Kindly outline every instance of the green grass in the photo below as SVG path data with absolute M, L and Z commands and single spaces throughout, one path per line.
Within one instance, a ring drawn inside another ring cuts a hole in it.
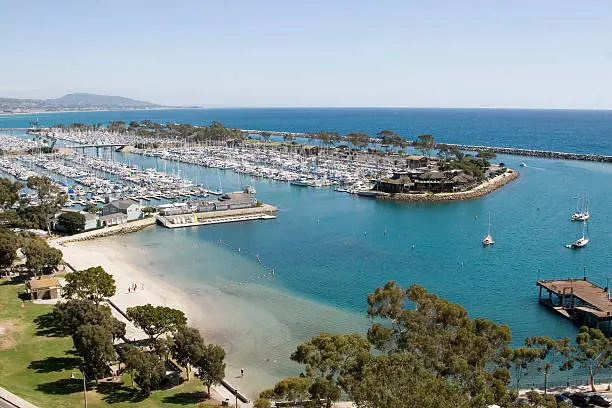
M 24 290 L 24 285 L 4 281 L 0 286 L 0 333 L 0 385 L 15 394 L 42 408 L 70 408 L 83 406 L 83 397 L 81 375 L 78 371 L 79 358 L 73 354 L 73 346 L 71 338 L 57 336 L 49 325 L 49 314 L 52 309 L 51 305 L 36 305 L 26 301 L 22 309 L 18 294 Z M 137 389 L 132 388 L 129 376 L 125 375 L 122 379 L 123 383 L 113 384 L 101 384 L 96 387 L 94 382 L 88 383 L 88 407 L 132 407 L 136 408 L 165 407 L 211 407 L 215 405 L 199 405 L 203 398 L 205 388 L 199 380 L 193 379 L 171 389 L 154 391 L 150 397 L 143 400 Z M 70 379 L 73 371 L 78 379 Z

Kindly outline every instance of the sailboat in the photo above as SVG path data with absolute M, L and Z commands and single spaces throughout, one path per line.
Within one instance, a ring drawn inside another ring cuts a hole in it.
M 577 208 L 575 213 L 571 215 L 571 220 L 574 221 L 586 221 L 590 218 L 590 214 L 588 208 L 589 201 L 587 196 L 585 207 L 581 209 L 580 208 L 580 197 L 578 197 L 577 202 Z
M 482 241 L 483 246 L 489 246 L 494 244 L 495 243 L 492 237 L 491 232 L 491 220 L 490 213 L 489 213 L 488 232 L 487 234 Z
M 570 244 L 567 244 L 566 247 L 569 248 L 573 249 L 585 247 L 589 242 L 590 241 L 586 234 L 586 229 L 587 223 L 586 220 L 583 224 L 583 233 L 581 238 Z

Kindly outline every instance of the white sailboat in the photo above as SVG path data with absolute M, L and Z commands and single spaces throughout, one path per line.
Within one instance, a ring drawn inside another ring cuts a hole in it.
M 571 220 L 574 221 L 586 221 L 590 218 L 589 207 L 588 209 L 589 202 L 588 197 L 587 197 L 585 205 L 583 208 L 580 208 L 580 197 L 578 197 L 577 202 L 577 208 L 575 213 L 571 215 Z
M 585 221 L 583 224 L 583 232 L 582 237 L 577 240 L 574 242 L 565 246 L 568 248 L 575 249 L 585 247 L 590 241 L 586 233 L 587 222 Z
M 494 244 L 495 243 L 492 237 L 491 232 L 491 222 L 490 211 L 489 213 L 489 219 L 488 226 L 488 230 L 487 234 L 482 241 L 483 246 L 489 246 Z

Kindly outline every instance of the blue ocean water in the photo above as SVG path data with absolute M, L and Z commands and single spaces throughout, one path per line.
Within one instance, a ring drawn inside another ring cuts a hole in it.
M 283 183 L 251 178 L 228 171 L 204 168 L 135 155 L 115 155 L 116 159 L 147 167 L 179 171 L 185 176 L 216 189 L 220 184 L 224 191 L 238 190 L 248 184 L 256 187 L 258 199 L 277 205 L 281 209 L 276 220 L 172 230 L 157 227 L 116 239 L 133 253 L 142 267 L 185 290 L 204 310 L 200 326 L 206 336 L 227 347 L 230 374 L 245 366 L 251 374 L 249 385 L 254 390 L 269 386 L 279 377 L 296 374 L 297 367 L 287 360 L 296 345 L 321 331 L 340 332 L 365 331 L 369 323 L 365 316 L 367 294 L 390 279 L 406 286 L 416 283 L 441 296 L 464 306 L 472 316 L 482 316 L 510 326 L 516 346 L 529 336 L 575 337 L 576 327 L 538 304 L 537 278 L 583 277 L 584 269 L 591 280 L 606 286 L 612 242 L 612 164 L 501 156 L 497 159 L 518 170 L 520 161 L 528 162 L 519 179 L 494 193 L 477 200 L 439 204 L 415 204 L 370 200 L 322 189 L 300 188 Z M 612 112 L 557 111 L 338 109 L 230 109 L 226 110 L 196 110 L 75 113 L 40 115 L 40 121 L 93 122 L 148 119 L 162 121 L 201 123 L 218 120 L 229 126 L 297 131 L 335 129 L 342 132 L 361 130 L 372 133 L 384 127 L 412 134 L 431 132 L 442 141 L 611 154 L 610 127 Z M 569 220 L 579 194 L 589 194 L 592 214 L 589 226 L 590 246 L 576 251 L 563 247 L 582 232 L 580 225 Z M 495 246 L 483 248 L 480 242 L 487 230 L 487 214 L 491 213 Z M 0 117 L 0 127 L 27 125 L 29 117 Z
M 57 113 L 49 113 L 25 115 L 0 115 L 0 128 L 13 127 L 28 127 L 31 120 L 38 120 L 44 127 L 59 123 L 107 123 L 114 120 L 130 121 L 147 119 L 161 123 L 172 122 L 199 124 L 208 124 L 215 119 L 227 126 L 240 128 L 299 132 L 324 130 L 345 133 L 356 131 L 363 131 L 373 136 L 382 129 L 392 129 L 411 141 L 422 133 L 432 133 L 440 142 L 530 148 L 570 152 L 612 154 L 612 111 L 546 110 L 476 109 L 406 109 L 384 108 L 371 109 L 337 108 L 254 108 L 250 109 L 179 109 L 135 111 Z

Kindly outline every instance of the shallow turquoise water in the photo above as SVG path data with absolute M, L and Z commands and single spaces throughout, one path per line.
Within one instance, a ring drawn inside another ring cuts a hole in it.
M 230 348 L 230 362 L 246 365 L 261 375 L 263 387 L 278 376 L 294 374 L 296 367 L 286 361 L 296 344 L 321 331 L 344 332 L 365 330 L 368 324 L 365 314 L 367 293 L 391 279 L 405 286 L 416 283 L 466 308 L 472 316 L 482 316 L 510 326 L 517 346 L 528 336 L 575 337 L 576 327 L 538 304 L 537 278 L 552 278 L 581 277 L 585 265 L 589 279 L 604 284 L 608 275 L 608 248 L 612 247 L 612 230 L 607 221 L 612 215 L 609 202 L 612 165 L 541 159 L 530 159 L 520 178 L 487 197 L 473 201 L 439 204 L 414 204 L 369 200 L 331 191 L 295 187 L 288 184 L 248 178 L 230 172 L 179 165 L 186 176 L 198 178 L 216 186 L 220 178 L 225 191 L 236 190 L 247 184 L 255 185 L 260 200 L 276 204 L 280 209 L 277 220 L 212 226 L 204 228 L 168 230 L 159 227 L 121 238 L 130 247 L 144 246 L 148 252 L 147 266 L 158 271 L 171 282 L 182 286 L 197 301 L 222 316 L 227 325 L 203 324 L 203 331 Z M 564 244 L 573 241 L 581 231 L 579 224 L 569 221 L 577 194 L 587 192 L 591 198 L 590 246 L 576 251 L 565 249 Z M 483 248 L 480 241 L 486 232 L 488 211 L 492 213 L 494 247 Z M 130 156 L 131 162 L 140 161 L 145 166 L 155 166 L 155 159 Z M 516 169 L 521 158 L 507 156 L 498 158 Z M 274 276 L 259 264 L 255 256 L 275 270 Z M 231 244 L 232 248 L 217 244 L 219 240 Z
M 608 164 L 502 156 L 497 159 L 518 170 L 520 161 L 528 162 L 518 180 L 484 198 L 466 202 L 435 204 L 414 204 L 378 201 L 351 196 L 326 189 L 310 189 L 242 176 L 228 171 L 215 170 L 133 155 L 116 155 L 117 159 L 176 172 L 215 189 L 220 183 L 225 191 L 239 190 L 247 184 L 256 186 L 258 199 L 277 205 L 280 209 L 277 220 L 210 226 L 204 228 L 168 230 L 157 227 L 117 239 L 135 253 L 141 265 L 169 282 L 181 286 L 205 311 L 198 324 L 207 337 L 227 347 L 230 373 L 243 365 L 251 374 L 248 385 L 254 390 L 268 386 L 278 377 L 296 374 L 297 367 L 287 360 L 296 345 L 321 331 L 342 332 L 365 331 L 369 323 L 365 315 L 367 293 L 391 279 L 405 286 L 416 283 L 466 308 L 472 316 L 485 317 L 510 326 L 517 346 L 528 336 L 575 337 L 576 327 L 538 304 L 537 278 L 582 277 L 585 265 L 588 278 L 605 286 L 612 244 L 612 164 Z M 526 112 L 477 113 L 444 112 L 436 114 L 428 111 L 415 122 L 445 129 L 441 140 L 469 143 L 486 143 L 598 153 L 612 153 L 612 145 L 609 141 L 609 113 L 603 112 Z M 381 112 L 381 122 L 367 122 L 373 112 L 358 120 L 355 112 L 341 112 L 332 117 L 302 110 L 297 123 L 305 124 L 311 116 L 311 128 L 288 128 L 287 123 L 296 116 L 267 113 L 267 122 L 253 114 L 230 109 L 217 118 L 230 125 L 286 130 L 317 130 L 322 123 L 340 123 L 351 130 L 366 121 L 369 128 L 392 127 L 393 112 Z M 580 235 L 581 225 L 568 221 L 578 194 L 590 194 L 592 218 L 589 224 L 590 245 L 574 252 L 563 247 Z M 67 121 L 93 117 L 92 122 L 114 117 L 108 113 L 54 115 Z M 483 248 L 480 241 L 487 230 L 487 213 L 492 212 L 494 247 Z M 113 113 L 129 121 L 137 115 L 173 115 L 170 111 Z M 397 119 L 398 127 L 411 128 L 410 115 Z M 254 257 L 275 271 L 273 276 Z M 218 245 L 219 239 L 232 246 Z

